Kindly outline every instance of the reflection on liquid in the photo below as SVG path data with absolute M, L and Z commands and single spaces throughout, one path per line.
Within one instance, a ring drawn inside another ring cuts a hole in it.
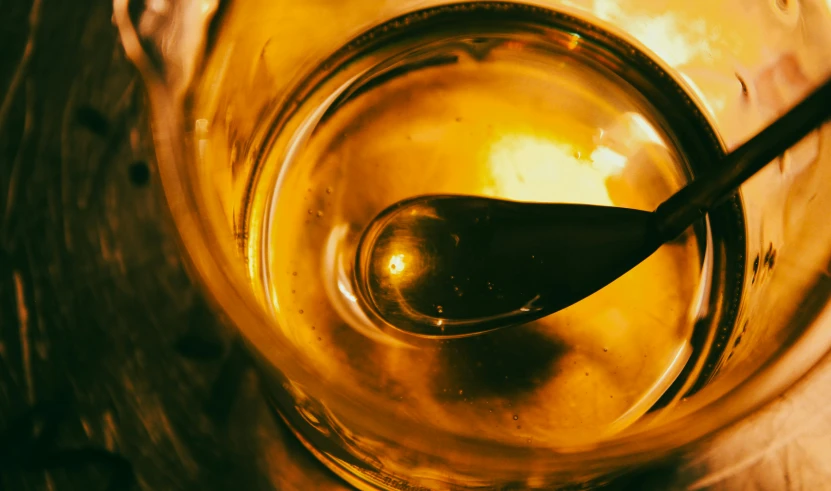
M 398 275 L 404 272 L 405 267 L 405 263 L 404 261 L 405 255 L 399 253 L 391 256 L 389 260 L 389 270 L 391 275 Z
M 490 179 L 483 191 L 485 195 L 524 201 L 549 201 L 554 194 L 563 202 L 590 202 L 595 204 L 612 205 L 605 184 L 606 178 L 620 172 L 625 164 L 627 158 L 603 146 L 596 147 L 584 160 L 580 151 L 566 143 L 534 135 L 506 135 L 492 144 L 488 158 Z

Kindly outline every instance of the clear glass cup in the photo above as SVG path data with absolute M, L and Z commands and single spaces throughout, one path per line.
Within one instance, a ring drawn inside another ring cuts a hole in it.
M 206 290 L 243 335 L 260 362 L 275 406 L 302 442 L 334 471 L 361 489 L 547 488 L 603 482 L 622 472 L 680 452 L 750 413 L 792 384 L 828 351 L 831 232 L 824 219 L 831 206 L 831 161 L 828 126 L 813 133 L 742 186 L 739 194 L 671 247 L 673 252 L 637 268 L 605 293 L 556 315 L 560 326 L 601 314 L 581 338 L 550 339 L 551 324 L 443 345 L 400 335 L 373 322 L 351 296 L 348 252 L 341 255 L 338 241 L 361 232 L 340 225 L 360 225 L 386 205 L 419 192 L 479 192 L 513 199 L 610 202 L 649 210 L 726 150 L 748 139 L 831 73 L 831 4 L 823 0 L 776 0 L 641 2 L 630 0 L 540 0 L 525 6 L 500 2 L 453 3 L 422 0 L 370 0 L 295 2 L 252 0 L 115 0 L 115 16 L 127 53 L 142 72 L 151 99 L 154 138 L 163 185 L 185 249 Z M 448 163 L 460 156 L 477 160 L 483 140 L 491 143 L 486 161 L 503 173 L 471 188 L 482 168 Z M 572 384 L 530 404 L 540 379 L 562 382 L 569 376 Z M 574 165 L 552 177 L 546 164 L 551 158 L 591 164 L 591 171 Z M 570 56 L 594 55 L 594 69 L 570 71 Z M 637 328 L 627 328 L 626 304 L 644 302 Z M 565 147 L 540 128 L 549 124 L 576 139 Z M 616 91 L 615 83 L 654 90 L 645 97 Z M 531 365 L 556 357 L 556 371 Z M 567 95 L 549 101 L 548 87 Z M 617 352 L 622 374 L 610 371 Z M 606 75 L 602 80 L 589 77 L 595 68 Z M 658 111 L 637 112 L 653 103 Z

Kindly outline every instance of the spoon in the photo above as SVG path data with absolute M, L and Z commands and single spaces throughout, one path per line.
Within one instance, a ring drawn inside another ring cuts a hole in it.
M 570 204 L 518 202 L 480 197 L 453 195 L 429 195 L 403 200 L 382 211 L 364 231 L 356 251 L 355 282 L 364 302 L 364 307 L 396 328 L 410 334 L 429 337 L 452 337 L 469 336 L 538 319 L 564 308 L 596 292 L 642 262 L 666 242 L 673 240 L 720 202 L 732 195 L 740 184 L 831 117 L 831 79 L 763 131 L 722 158 L 715 171 L 698 178 L 666 200 L 652 212 L 617 207 Z

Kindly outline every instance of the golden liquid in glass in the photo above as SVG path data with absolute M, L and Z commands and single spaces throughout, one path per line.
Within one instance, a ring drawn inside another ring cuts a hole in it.
M 281 169 L 264 173 L 254 189 L 255 201 L 269 204 L 250 209 L 253 240 L 246 245 L 252 273 L 280 328 L 325 378 L 354 394 L 381 398 L 385 410 L 407 414 L 420 424 L 467 437 L 557 447 L 589 442 L 621 431 L 642 416 L 663 393 L 687 361 L 702 271 L 699 241 L 693 234 L 667 245 L 623 277 L 587 299 L 540 321 L 475 337 L 444 340 L 411 340 L 378 328 L 364 313 L 351 283 L 350 264 L 359 235 L 375 215 L 396 201 L 422 194 L 447 193 L 477 195 L 525 201 L 587 203 L 651 210 L 686 182 L 684 163 L 658 124 L 646 99 L 608 71 L 582 61 L 581 38 L 575 35 L 553 50 L 538 50 L 527 37 L 457 39 L 412 51 L 418 60 L 351 93 L 321 116 L 290 153 L 266 155 L 262 165 Z

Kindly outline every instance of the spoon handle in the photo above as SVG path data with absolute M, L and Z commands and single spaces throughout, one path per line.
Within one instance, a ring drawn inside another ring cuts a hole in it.
M 831 115 L 831 78 L 811 93 L 803 100 L 755 136 L 724 157 L 716 170 L 695 180 L 666 200 L 654 212 L 660 241 L 672 240 L 719 202 L 730 195 L 747 179 L 825 122 Z

